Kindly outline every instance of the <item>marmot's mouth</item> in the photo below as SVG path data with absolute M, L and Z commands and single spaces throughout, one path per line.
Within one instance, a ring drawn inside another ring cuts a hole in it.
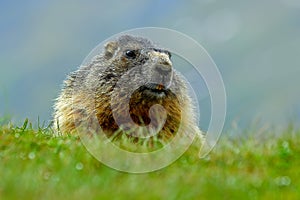
M 166 89 L 164 85 L 162 84 L 150 83 L 148 83 L 144 85 L 145 89 L 148 89 L 154 92 L 160 93 L 165 91 Z
M 161 84 L 152 83 L 148 83 L 144 85 L 139 88 L 139 90 L 143 92 L 145 94 L 150 96 L 162 98 L 163 97 L 167 94 L 167 90 L 165 86 Z

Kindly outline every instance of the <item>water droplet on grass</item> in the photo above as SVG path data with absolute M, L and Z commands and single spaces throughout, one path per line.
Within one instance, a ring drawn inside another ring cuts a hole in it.
M 76 169 L 78 170 L 82 170 L 83 168 L 83 164 L 80 162 L 76 164 Z
M 30 152 L 28 155 L 28 158 L 32 160 L 35 158 L 35 153 L 34 152 Z
M 291 180 L 290 177 L 286 176 L 281 176 L 276 178 L 275 177 L 275 181 L 274 179 L 276 185 L 281 186 L 289 186 L 291 184 Z

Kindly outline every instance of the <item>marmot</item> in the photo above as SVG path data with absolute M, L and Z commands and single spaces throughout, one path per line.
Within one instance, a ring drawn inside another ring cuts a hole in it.
M 172 68 L 171 54 L 167 49 L 160 48 L 149 40 L 145 38 L 128 35 L 123 35 L 107 43 L 104 47 L 103 52 L 99 55 L 95 56 L 89 64 L 82 66 L 76 71 L 70 74 L 64 82 L 63 88 L 54 106 L 54 125 L 62 133 L 73 133 L 77 126 L 87 122 L 92 118 L 95 117 L 104 133 L 109 137 L 122 128 L 122 132 L 126 131 L 128 135 L 136 136 L 136 129 L 130 129 L 130 126 L 140 127 L 153 126 L 148 130 L 158 130 L 157 136 L 165 140 L 174 137 L 180 125 L 186 134 L 196 134 L 201 135 L 196 122 L 194 109 L 191 99 L 188 94 L 187 86 L 186 82 L 182 76 Z M 151 109 L 152 106 L 157 104 L 161 105 Z M 165 116 L 165 121 L 162 121 L 163 116 Z

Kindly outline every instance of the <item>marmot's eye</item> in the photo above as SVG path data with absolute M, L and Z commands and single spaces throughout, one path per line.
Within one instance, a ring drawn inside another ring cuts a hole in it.
M 127 50 L 125 53 L 126 57 L 133 59 L 136 58 L 136 52 L 133 50 Z

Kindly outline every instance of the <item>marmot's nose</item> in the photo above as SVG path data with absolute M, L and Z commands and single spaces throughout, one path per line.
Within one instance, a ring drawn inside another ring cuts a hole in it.
M 170 73 L 172 69 L 171 70 L 171 65 L 166 64 L 168 65 L 162 64 L 158 64 L 157 66 L 156 64 L 155 70 L 159 73 L 165 76 L 169 74 Z
M 155 68 L 157 72 L 163 75 L 168 75 L 172 70 L 172 64 L 169 58 L 166 54 L 162 53 L 159 57 L 157 64 Z

